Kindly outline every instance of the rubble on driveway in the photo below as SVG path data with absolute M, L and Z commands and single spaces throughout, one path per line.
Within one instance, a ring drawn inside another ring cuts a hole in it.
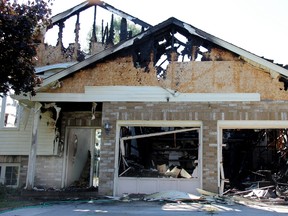
M 273 187 L 265 187 L 263 188 L 253 189 L 246 191 L 230 192 L 229 194 L 221 195 L 211 192 L 200 189 L 196 189 L 200 195 L 196 195 L 185 192 L 178 191 L 174 190 L 163 191 L 151 194 L 125 194 L 121 197 L 107 197 L 107 198 L 125 202 L 136 201 L 146 201 L 150 202 L 155 201 L 161 202 L 180 203 L 195 203 L 209 205 L 216 205 L 218 204 L 230 206 L 235 205 L 258 206 L 281 206 L 288 209 L 288 201 L 287 197 L 278 197 L 273 194 Z
M 264 211 L 278 213 L 288 213 L 288 204 L 287 200 L 278 197 L 276 198 L 268 198 L 271 200 L 268 202 L 262 202 L 262 195 L 266 197 L 266 192 L 259 192 L 262 190 L 271 190 L 271 188 L 264 189 L 252 190 L 251 191 L 235 194 L 236 192 L 232 195 L 232 193 L 224 195 L 221 195 L 200 189 L 197 189 L 199 195 L 190 194 L 190 193 L 173 190 L 163 191 L 155 193 L 149 194 L 125 194 L 121 197 L 105 197 L 118 202 L 131 202 L 131 206 L 137 205 L 137 203 L 143 205 L 143 202 L 158 202 L 162 206 L 162 210 L 173 210 L 205 212 L 209 214 L 212 214 L 229 211 L 230 212 L 239 212 L 243 210 L 243 208 L 249 208 L 258 209 Z
M 184 192 L 176 191 L 170 190 L 172 191 L 165 191 L 148 195 L 146 195 L 143 199 L 146 201 L 172 201 L 176 202 L 183 201 L 199 201 L 203 198 L 202 197 Z

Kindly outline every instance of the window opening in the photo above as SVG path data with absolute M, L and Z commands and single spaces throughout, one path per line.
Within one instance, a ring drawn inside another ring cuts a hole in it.
M 161 127 L 143 127 L 139 126 L 137 127 L 123 126 L 120 131 L 119 172 L 119 177 L 137 177 L 184 178 L 194 178 L 197 174 L 195 170 L 198 166 L 199 140 L 199 128 Z

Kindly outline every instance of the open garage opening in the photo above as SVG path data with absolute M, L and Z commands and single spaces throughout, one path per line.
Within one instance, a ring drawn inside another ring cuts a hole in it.
M 199 127 L 165 127 L 133 126 L 121 126 L 120 134 L 119 177 L 156 177 L 179 178 L 191 178 L 197 175 L 192 173 L 194 172 L 198 165 L 199 141 Z
M 268 124 L 266 129 L 264 126 L 257 128 L 246 128 L 242 127 L 238 128 L 233 127 L 222 129 L 222 145 L 220 157 L 220 193 L 225 193 L 238 191 L 248 191 L 254 189 L 265 188 L 269 188 L 278 196 L 282 196 L 288 189 L 288 127 L 274 128 L 270 128 Z
M 183 191 L 191 193 L 196 193 L 198 188 L 202 188 L 202 122 L 198 121 L 118 121 L 117 128 L 117 152 L 115 164 L 117 171 L 115 170 L 114 195 L 121 195 L 125 193 L 136 193 L 149 194 L 162 191 L 173 190 Z

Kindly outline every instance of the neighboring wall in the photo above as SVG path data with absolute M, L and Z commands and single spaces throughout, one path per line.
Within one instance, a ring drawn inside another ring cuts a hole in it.
M 165 103 L 118 103 L 116 102 L 103 104 L 103 113 L 102 122 L 109 121 L 113 127 L 108 137 L 104 132 L 101 150 L 100 177 L 100 181 L 99 194 L 113 194 L 113 182 L 115 158 L 115 154 L 116 120 L 145 120 L 149 121 L 156 120 L 184 120 L 192 121 L 195 120 L 203 122 L 203 188 L 209 191 L 218 192 L 217 183 L 218 176 L 217 165 L 217 147 L 214 146 L 217 144 L 217 120 L 288 120 L 288 101 L 264 101 L 260 102 L 232 102 L 210 103 L 206 102 L 200 103 L 173 103 L 169 102 Z

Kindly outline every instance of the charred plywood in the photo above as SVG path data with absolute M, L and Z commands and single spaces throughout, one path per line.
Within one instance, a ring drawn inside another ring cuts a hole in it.
M 112 61 L 108 61 L 103 63 L 99 63 L 96 67 L 83 70 L 63 80 L 63 84 L 62 88 L 54 89 L 50 89 L 49 92 L 66 93 L 84 93 L 84 86 L 111 86 L 115 85 L 136 86 L 146 86 L 150 85 L 154 86 L 158 85 L 158 79 L 157 81 L 156 71 L 150 63 L 151 72 L 145 74 L 144 69 L 140 68 L 135 68 L 131 57 L 124 57 L 122 58 L 118 58 Z M 74 84 L 77 83 L 77 85 Z
M 195 92 L 200 93 L 260 93 L 262 99 L 280 100 L 287 99 L 287 94 L 284 90 L 284 84 L 278 81 L 278 79 L 272 79 L 269 73 L 267 73 L 261 69 L 254 67 L 247 63 L 240 61 L 235 62 L 231 61 L 210 61 L 208 62 L 197 62 L 175 63 L 168 66 L 167 71 L 167 79 L 171 79 L 172 86 L 170 88 L 178 92 L 195 93 Z
M 58 93 L 84 93 L 84 86 L 113 86 L 117 85 L 128 86 L 159 86 L 165 88 L 169 88 L 182 93 L 260 93 L 262 99 L 279 100 L 288 99 L 288 95 L 284 89 L 284 83 L 278 81 L 278 79 L 272 79 L 269 73 L 267 73 L 262 69 L 257 68 L 241 60 L 233 58 L 235 61 L 202 61 L 176 62 L 172 61 L 167 67 L 165 79 L 157 77 L 157 72 L 152 61 L 148 64 L 149 72 L 144 68 L 136 68 L 131 57 L 123 57 L 97 64 L 97 66 L 83 70 L 69 77 L 67 77 L 61 81 L 63 83 L 61 88 L 48 90 L 49 92 Z
M 239 56 L 232 53 L 219 48 L 212 48 L 210 52 L 202 52 L 202 56 L 203 55 L 201 60 L 204 61 L 235 61 L 239 60 Z
M 134 35 L 151 27 L 151 25 L 102 1 L 86 1 L 55 16 L 51 20 L 52 22 L 46 32 L 52 33 L 48 37 L 57 37 L 57 44 L 54 46 L 48 45 L 44 43 L 44 38 L 48 35 L 44 31 L 39 34 L 39 41 L 41 41 L 37 49 L 37 60 L 34 61 L 37 66 L 49 65 L 57 63 L 76 61 L 81 61 L 89 55 L 98 53 L 122 41 L 130 38 Z M 89 24 L 89 19 L 93 22 L 90 33 L 86 31 L 87 37 L 90 37 L 89 46 L 86 51 L 84 48 L 86 44 L 82 40 L 82 48 L 80 42 L 80 35 L 86 34 L 81 29 L 81 21 L 85 25 Z M 65 34 L 74 35 L 75 40 L 66 47 L 64 47 L 64 40 L 63 35 L 67 35 Z M 66 24 L 70 25 L 74 18 L 76 18 L 76 20 L 73 32 L 63 34 Z M 93 16 L 88 17 L 85 10 L 94 7 L 94 11 Z M 114 22 L 121 18 L 120 33 L 115 27 Z M 111 15 L 111 20 L 109 25 L 104 26 L 104 20 Z M 96 20 L 102 20 L 102 26 L 96 23 Z M 128 31 L 131 26 L 136 29 L 133 31 Z M 87 17 L 83 21 L 79 18 L 83 16 Z M 58 36 L 52 35 L 56 32 L 58 28 Z M 97 12 L 97 8 L 100 9 L 100 13 Z M 118 16 L 114 21 L 114 15 Z M 121 38 L 120 41 L 117 37 Z M 49 30 L 53 28 L 53 31 Z
M 84 53 L 78 49 L 76 52 L 76 48 L 75 44 L 70 44 L 69 47 L 65 48 L 61 45 L 53 46 L 42 43 L 37 48 L 37 61 L 35 61 L 36 66 L 51 65 L 59 63 L 71 62 L 80 61 L 84 59 Z

